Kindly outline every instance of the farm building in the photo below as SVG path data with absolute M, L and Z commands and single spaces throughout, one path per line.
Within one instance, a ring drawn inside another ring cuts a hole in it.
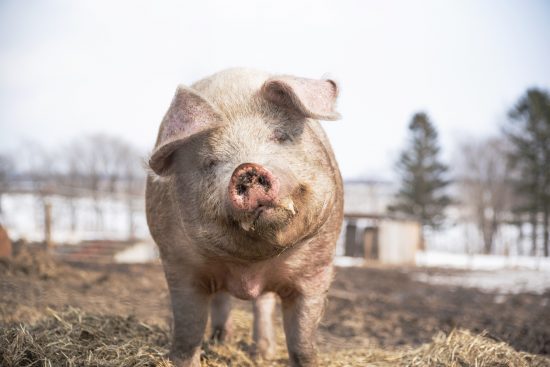
M 419 223 L 413 220 L 390 217 L 386 212 L 386 208 L 390 203 L 394 190 L 391 184 L 381 181 L 346 181 L 345 186 L 345 199 L 344 214 L 345 218 L 337 251 L 338 255 L 350 257 L 363 258 L 368 261 L 377 261 L 387 264 L 415 264 L 416 251 L 420 248 L 421 228 Z

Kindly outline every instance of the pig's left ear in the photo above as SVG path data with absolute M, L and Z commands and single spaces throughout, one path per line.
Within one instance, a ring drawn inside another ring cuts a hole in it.
M 261 93 L 265 99 L 281 107 L 295 111 L 305 117 L 323 120 L 336 120 L 340 118 L 340 114 L 335 111 L 335 107 L 336 101 L 339 91 L 337 84 L 332 80 L 319 80 L 293 77 L 291 76 L 277 76 L 269 79 L 264 83 L 261 89 Z
M 162 175 L 166 173 L 170 164 L 172 154 L 180 147 L 184 145 L 194 136 L 200 133 L 213 128 L 223 122 L 223 118 L 209 102 L 195 91 L 184 86 L 179 86 L 170 106 L 161 124 L 155 148 L 150 158 L 149 163 L 150 168 L 158 175 Z

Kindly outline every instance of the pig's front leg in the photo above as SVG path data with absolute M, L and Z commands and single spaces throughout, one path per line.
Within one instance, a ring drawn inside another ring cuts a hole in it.
M 194 287 L 189 278 L 184 276 L 179 277 L 175 274 L 167 274 L 167 280 L 170 292 L 173 312 L 173 334 L 172 345 L 170 351 L 170 358 L 176 367 L 200 367 L 200 352 L 208 317 L 209 295 L 205 292 Z
M 282 302 L 283 306 L 283 311 L 284 327 L 290 362 L 292 367 L 305 366 L 310 367 L 317 366 L 317 354 L 315 342 L 315 336 L 318 324 L 322 315 L 325 303 L 325 293 L 310 295 L 297 294 L 290 297 L 283 298 Z
M 260 295 L 253 303 L 254 318 L 253 331 L 253 339 L 255 343 L 255 351 L 258 355 L 267 360 L 268 360 L 274 357 L 276 344 L 273 323 L 273 315 L 276 303 L 276 298 L 275 293 L 270 292 Z

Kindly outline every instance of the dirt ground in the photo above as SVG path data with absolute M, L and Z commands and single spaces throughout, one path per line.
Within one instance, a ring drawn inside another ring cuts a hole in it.
M 338 268 L 335 280 L 329 294 L 329 302 L 319 329 L 318 342 L 321 351 L 375 347 L 388 349 L 406 346 L 414 347 L 430 341 L 439 330 L 448 333 L 457 328 L 470 330 L 475 334 L 486 331 L 489 338 L 507 343 L 517 350 L 542 355 L 550 355 L 550 291 L 543 294 L 528 293 L 505 295 L 456 286 L 432 285 L 414 280 L 418 274 L 445 274 L 459 272 L 440 269 L 406 268 L 369 266 L 358 268 Z M 170 318 L 168 294 L 161 266 L 157 264 L 135 265 L 73 265 L 58 263 L 47 257 L 39 258 L 23 254 L 17 262 L 0 262 L 0 327 L 15 323 L 31 323 L 43 318 L 47 309 L 62 310 L 69 306 L 88 312 L 122 316 L 134 315 L 140 321 L 167 327 Z M 243 312 L 249 312 L 251 308 L 248 302 L 236 301 L 236 307 Z M 280 314 L 276 321 L 280 328 Z

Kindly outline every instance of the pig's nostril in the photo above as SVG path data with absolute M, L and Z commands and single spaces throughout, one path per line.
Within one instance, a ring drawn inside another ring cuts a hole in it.
M 260 187 L 266 192 L 270 190 L 272 185 L 270 179 L 266 175 L 258 173 L 256 169 L 252 169 L 240 175 L 237 182 L 235 186 L 236 193 L 241 196 L 246 194 L 251 188 L 255 186 Z
M 270 184 L 266 177 L 264 176 L 259 176 L 258 181 L 258 183 L 262 186 L 263 186 L 267 189 L 271 188 L 270 187 Z
M 247 190 L 247 186 L 244 184 L 240 184 L 236 186 L 238 196 L 239 195 L 243 195 Z

